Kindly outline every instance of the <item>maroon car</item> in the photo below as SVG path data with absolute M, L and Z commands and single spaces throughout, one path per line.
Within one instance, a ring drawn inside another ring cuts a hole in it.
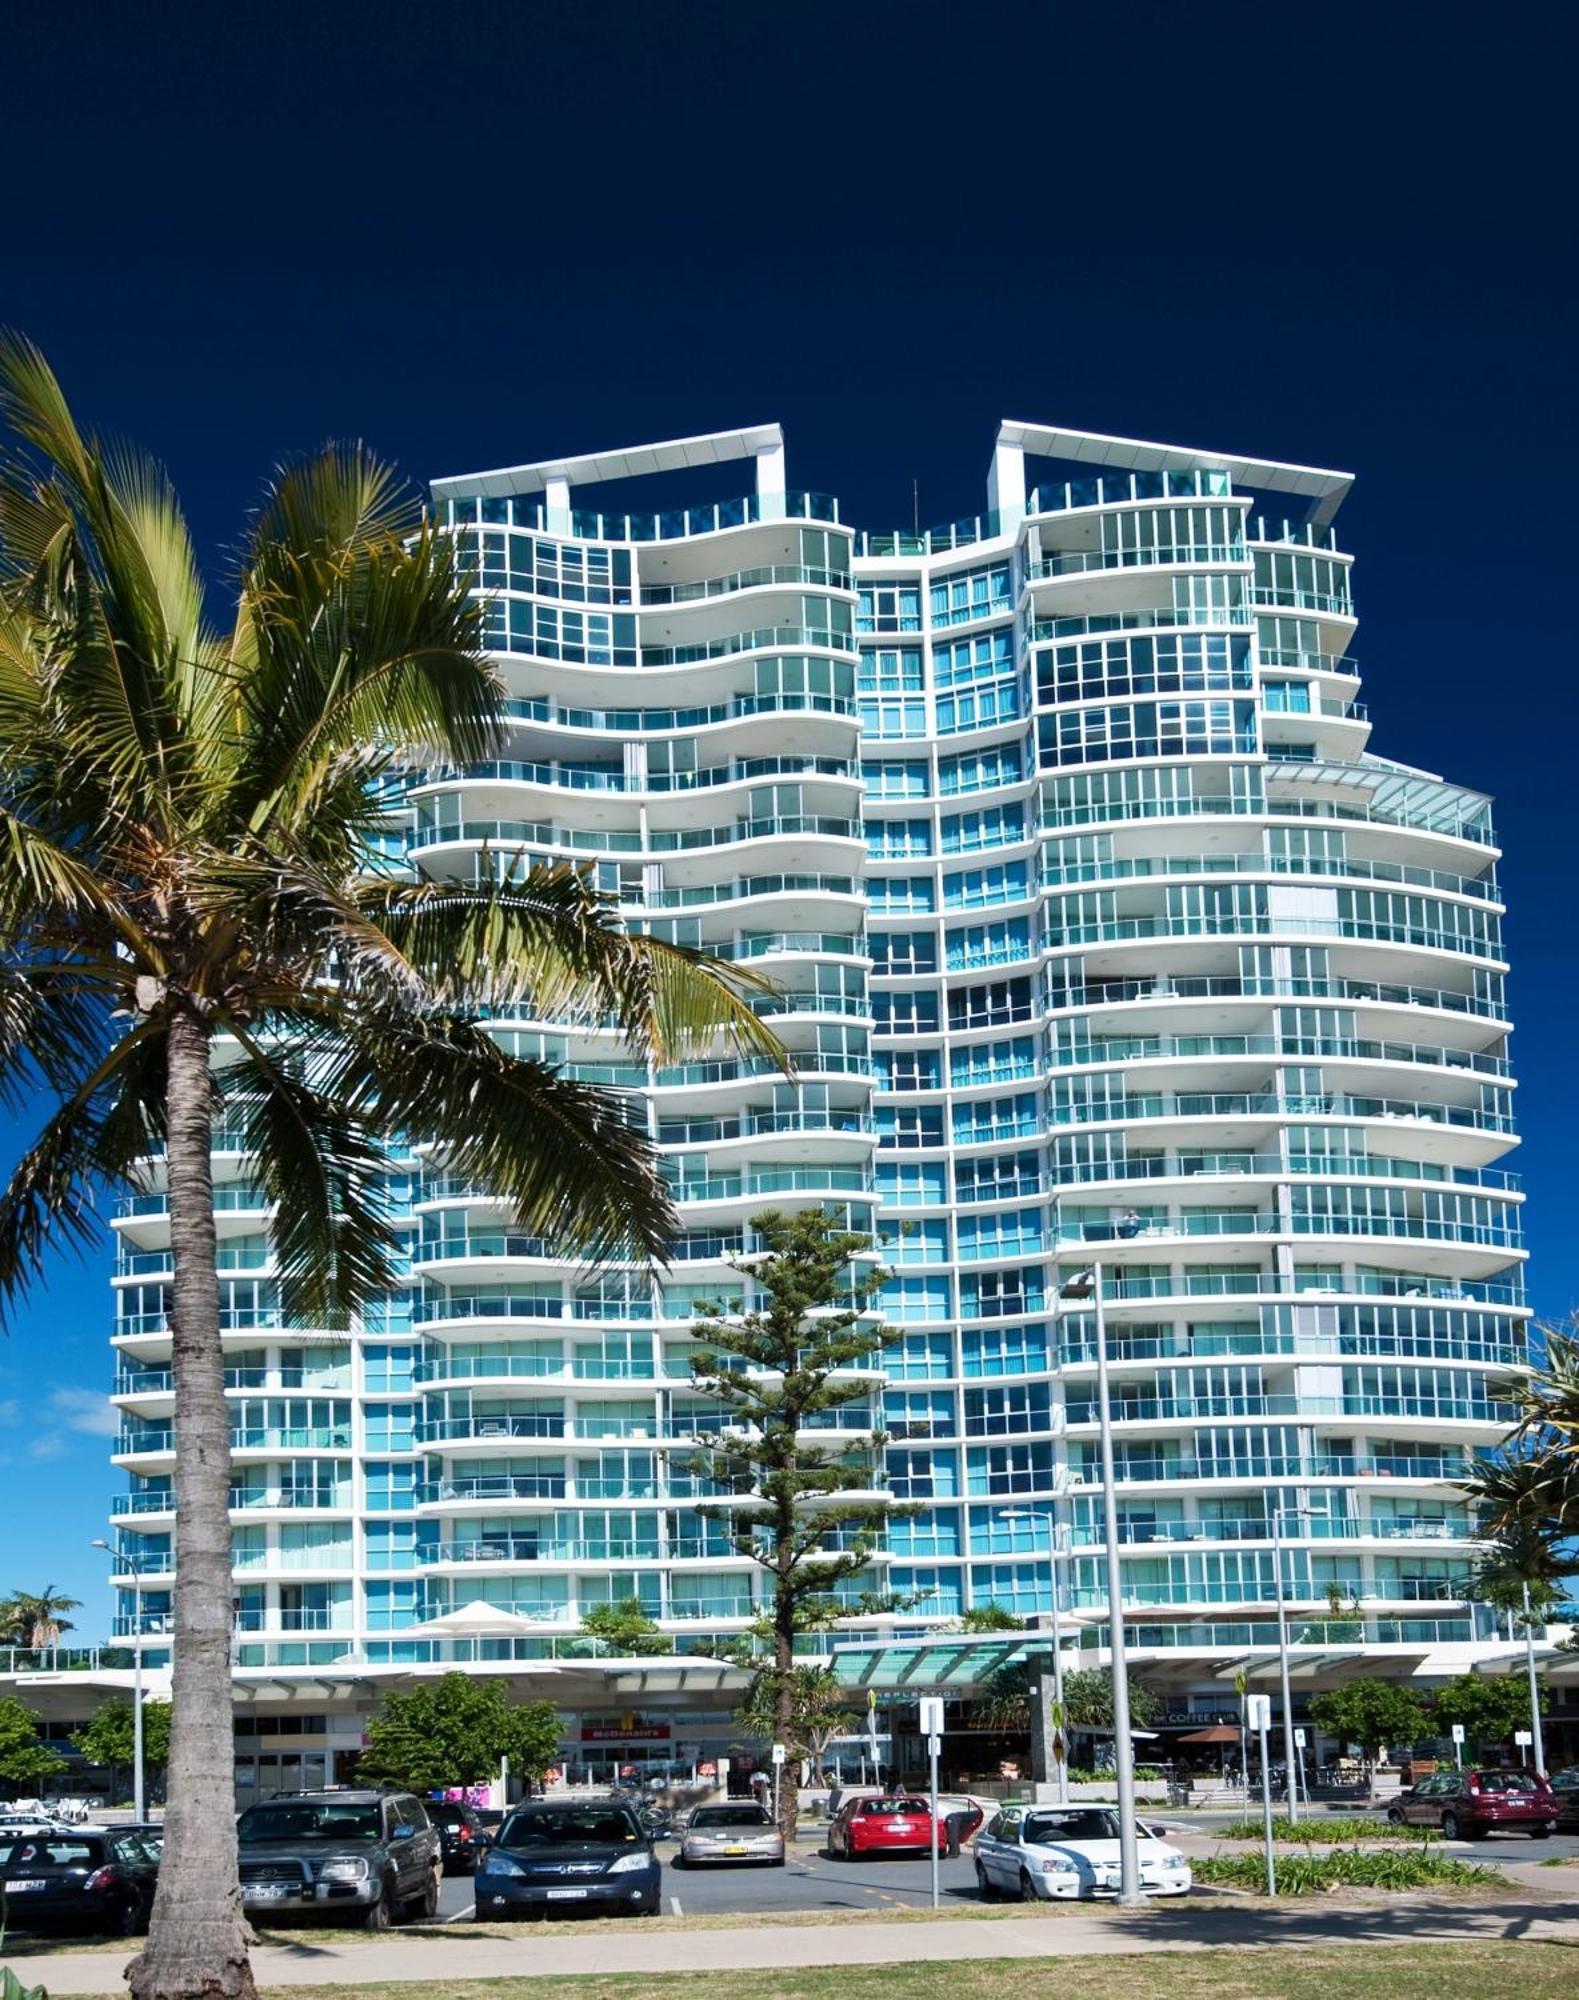
M 875 1853 L 927 1852 L 935 1844 L 941 1853 L 946 1847 L 946 1828 L 940 1820 L 934 1820 L 927 1800 L 914 1796 L 864 1797 L 846 1801 L 830 1825 L 827 1848 L 831 1857 L 848 1860 Z
M 1435 1773 L 1399 1795 L 1386 1810 L 1390 1822 L 1439 1827 L 1445 1839 L 1477 1839 L 1497 1829 L 1527 1833 L 1533 1839 L 1547 1839 L 1557 1824 L 1560 1805 L 1545 1775 L 1524 1768 L 1491 1768 Z

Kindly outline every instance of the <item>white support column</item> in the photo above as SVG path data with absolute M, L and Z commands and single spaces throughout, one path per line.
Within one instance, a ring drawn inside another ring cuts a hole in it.
M 1001 532 L 1014 533 L 1024 519 L 1026 508 L 1024 449 L 1000 441 L 996 444 L 988 475 L 988 507 L 998 515 Z
M 782 519 L 786 511 L 787 474 L 785 445 L 781 442 L 753 453 L 756 469 L 756 492 L 760 507 L 761 519 Z
M 568 533 L 570 529 L 571 502 L 569 481 L 567 477 L 551 475 L 544 480 L 544 500 L 546 524 L 550 532 Z

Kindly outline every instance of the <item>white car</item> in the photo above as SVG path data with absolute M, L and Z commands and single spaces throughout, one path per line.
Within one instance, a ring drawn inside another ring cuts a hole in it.
M 983 1900 L 1007 1893 L 1027 1901 L 1115 1896 L 1120 1888 L 1120 1830 L 1116 1810 L 1103 1806 L 1048 1807 L 1015 1805 L 1003 1807 L 977 1837 L 974 1850 L 977 1881 Z M 1192 1887 L 1192 1872 L 1185 1856 L 1143 1826 L 1138 1826 L 1137 1845 L 1141 1890 L 1150 1895 L 1183 1895 Z

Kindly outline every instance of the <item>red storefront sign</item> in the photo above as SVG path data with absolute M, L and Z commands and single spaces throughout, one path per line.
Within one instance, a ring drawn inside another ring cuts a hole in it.
M 641 1724 L 627 1728 L 614 1725 L 584 1724 L 580 1735 L 583 1742 L 604 1742 L 611 1743 L 670 1739 L 672 1726 L 663 1723 Z

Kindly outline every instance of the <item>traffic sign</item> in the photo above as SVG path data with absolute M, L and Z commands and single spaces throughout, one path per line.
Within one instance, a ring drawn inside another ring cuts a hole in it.
M 1465 1725 L 1456 1723 L 1451 1726 L 1451 1739 L 1457 1744 L 1462 1744 L 1466 1739 Z
M 786 1760 L 786 1746 L 781 1743 L 773 1743 L 771 1750 L 771 1761 L 776 1766 L 782 1766 Z
M 944 1732 L 944 1700 L 940 1697 L 922 1697 L 919 1702 L 919 1726 L 921 1734 L 929 1738 L 939 1738 Z

